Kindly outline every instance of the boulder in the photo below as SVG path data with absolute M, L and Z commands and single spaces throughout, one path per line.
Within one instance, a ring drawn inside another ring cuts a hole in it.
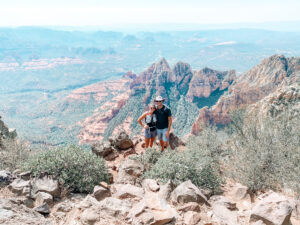
M 34 225 L 47 225 L 51 224 L 51 221 L 50 221 L 42 215 L 34 210 L 29 208 L 22 204 L 20 204 L 15 201 L 0 198 L 0 224 L 11 225 L 27 224 Z
M 161 225 L 166 224 L 170 222 L 176 218 L 178 216 L 175 209 L 170 206 L 164 199 L 159 198 L 157 194 L 151 193 L 146 193 L 145 197 L 137 204 L 131 209 L 127 217 L 128 221 L 132 223 L 133 224 L 140 224 L 147 225 L 145 224 L 157 225 Z
M 175 189 L 171 194 L 171 200 L 174 204 L 181 203 L 195 202 L 200 203 L 204 203 L 208 204 L 206 196 L 189 180 L 182 183 L 177 187 Z
M 230 193 L 231 196 L 236 200 L 241 200 L 246 198 L 246 197 L 249 193 L 249 189 L 248 187 L 238 183 L 236 183 L 232 188 L 231 192 Z
M 254 206 L 251 212 L 250 221 L 254 222 L 260 220 L 262 220 L 265 224 L 270 225 L 286 225 L 290 224 L 290 218 L 292 213 L 293 207 L 291 203 L 287 198 L 280 194 L 273 192 L 265 196 L 262 196 L 260 201 Z
M 116 183 L 127 184 L 133 184 L 133 186 L 136 182 L 137 178 L 141 176 L 144 170 L 144 165 L 140 162 L 136 160 L 129 159 L 125 159 L 127 160 L 122 161 L 119 167 Z
M 173 190 L 174 190 L 174 186 L 175 186 L 170 179 L 166 184 L 162 185 L 160 185 L 160 189 L 158 193 L 158 196 L 163 199 L 169 201 L 169 199 Z
M 146 191 L 156 192 L 159 191 L 160 187 L 156 180 L 150 179 L 144 179 L 142 182 L 142 186 L 145 190 Z
M 113 153 L 114 149 L 112 145 L 111 147 L 111 143 L 106 141 L 107 142 L 100 142 L 93 144 L 91 148 L 93 153 L 99 156 L 104 157 L 108 156 L 109 154 Z
M 231 202 L 226 198 L 222 196 L 216 196 L 213 199 L 214 195 L 211 200 L 215 200 L 214 201 L 212 204 L 213 216 L 219 223 L 223 224 L 234 225 L 238 225 L 240 224 L 238 220 L 238 215 L 237 211 L 236 204 Z
M 0 187 L 6 185 L 7 185 L 11 182 L 12 176 L 12 175 L 9 171 L 3 170 L 1 171 L 0 172 Z
M 46 204 L 51 205 L 53 202 L 53 196 L 48 193 L 44 192 L 39 192 L 36 194 L 35 201 L 35 206 L 37 207 L 43 205 L 44 203 L 48 203 Z
M 169 140 L 169 144 L 171 149 L 174 150 L 176 148 L 180 146 L 185 146 L 184 142 L 178 137 L 173 133 L 170 133 Z
M 39 206 L 34 208 L 35 211 L 40 213 L 43 214 L 49 214 L 50 212 L 50 208 L 48 204 L 46 203 L 43 204 Z
M 185 212 L 191 211 L 196 212 L 200 212 L 200 205 L 198 203 L 194 202 L 190 202 L 188 203 L 187 203 L 178 208 L 178 211 Z
M 103 200 L 104 198 L 112 196 L 111 195 L 111 193 L 109 189 L 107 188 L 102 187 L 104 186 L 95 186 L 93 192 L 93 196 L 99 201 Z
M 216 195 L 211 197 L 210 201 L 212 205 L 221 205 L 232 211 L 237 210 L 239 209 L 236 207 L 236 203 L 231 201 L 227 198 L 223 196 L 220 196 Z
M 31 172 L 29 171 L 25 171 L 27 172 L 21 172 L 19 175 L 20 178 L 24 180 L 30 180 L 31 176 Z
M 128 201 L 122 200 L 115 198 L 111 197 L 107 197 L 109 198 L 106 198 L 100 202 L 99 203 L 99 207 L 101 210 L 102 211 L 113 217 L 116 216 L 126 216 L 132 206 L 130 202 Z
M 198 224 L 201 219 L 201 217 L 199 213 L 193 211 L 189 211 L 185 213 L 183 218 L 184 224 L 189 225 L 194 225 Z
M 129 137 L 127 133 L 122 129 L 116 134 L 116 135 L 109 139 L 109 140 L 114 147 L 118 150 L 125 150 L 133 147 L 134 146 L 132 141 Z
M 83 211 L 83 212 L 80 216 L 80 220 L 81 220 L 83 224 L 93 225 L 94 224 L 100 220 L 100 213 L 96 211 L 95 207 L 91 207 L 93 208 L 89 208 Z
M 24 205 L 29 208 L 34 208 L 34 206 L 35 204 L 33 199 L 29 197 L 30 198 L 26 198 L 23 202 Z
M 45 176 L 41 178 L 35 178 L 32 182 L 32 196 L 35 197 L 35 195 L 39 192 L 45 192 L 50 194 L 54 197 L 60 197 L 60 193 L 61 194 L 59 185 L 58 181 L 48 176 Z
M 130 184 L 116 184 L 115 187 L 117 191 L 116 192 L 114 195 L 114 197 L 121 199 L 132 198 L 143 198 L 144 194 L 144 189 Z
M 26 181 L 19 178 L 15 179 L 9 186 L 10 190 L 14 193 L 15 193 L 19 195 L 28 195 L 30 192 L 31 185 L 31 181 L 30 180 Z

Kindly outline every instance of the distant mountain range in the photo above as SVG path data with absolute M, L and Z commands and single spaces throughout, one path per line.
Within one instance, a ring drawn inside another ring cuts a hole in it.
M 152 98 L 156 89 L 168 99 L 168 103 L 173 109 L 174 115 L 187 114 L 188 120 L 173 122 L 179 136 L 190 132 L 193 125 L 199 114 L 199 109 L 206 106 L 211 107 L 219 100 L 220 96 L 230 92 L 231 88 L 241 75 L 267 57 L 274 54 L 283 54 L 287 57 L 300 56 L 300 35 L 296 32 L 280 32 L 250 29 L 154 32 L 142 32 L 128 33 L 105 31 L 88 32 L 76 31 L 65 31 L 42 28 L 22 27 L 20 28 L 0 28 L 0 112 L 8 126 L 17 128 L 19 136 L 32 142 L 44 143 L 55 145 L 67 142 L 76 143 L 79 138 L 82 143 L 96 140 L 101 137 L 108 137 L 119 125 L 124 124 L 135 132 L 140 132 L 139 127 L 134 122 Z M 99 82 L 108 82 L 104 89 Z M 119 102 L 119 96 L 123 96 L 125 100 Z M 120 88 L 116 91 L 114 82 Z M 101 123 L 93 123 L 100 118 Z M 133 71 L 124 77 L 127 71 Z M 137 110 L 132 112 L 132 105 Z M 208 109 L 207 114 L 213 115 Z M 107 101 L 111 99 L 111 106 Z M 104 111 L 108 115 L 102 115 Z M 133 117 L 127 117 L 131 113 Z
M 204 123 L 210 123 L 220 125 L 230 122 L 229 113 L 237 109 L 244 108 L 257 102 L 280 88 L 291 85 L 300 84 L 300 58 L 285 58 L 284 56 L 274 55 L 265 59 L 259 64 L 238 78 L 236 76 L 235 71 L 229 71 L 221 72 L 207 68 L 197 71 L 193 71 L 189 64 L 181 62 L 176 63 L 172 69 L 164 58 L 158 62 L 153 64 L 138 76 L 126 81 L 119 85 L 121 80 L 112 85 L 116 87 L 122 92 L 113 107 L 111 99 L 101 107 L 102 113 L 100 109 L 81 124 L 83 128 L 79 136 L 81 143 L 88 143 L 107 138 L 121 127 L 125 128 L 131 134 L 135 134 L 139 133 L 141 129 L 136 121 L 156 95 L 162 95 L 166 100 L 166 104 L 172 109 L 174 120 L 173 129 L 175 134 L 182 136 L 186 135 L 190 133 L 197 134 Z M 110 111 L 103 109 L 104 105 L 110 106 Z

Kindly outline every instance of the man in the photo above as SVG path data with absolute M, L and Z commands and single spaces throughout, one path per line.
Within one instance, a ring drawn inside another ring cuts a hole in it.
M 172 123 L 172 119 L 171 110 L 164 105 L 163 104 L 164 100 L 161 96 L 157 96 L 154 100 L 155 103 L 157 107 L 156 106 L 156 111 L 154 112 L 156 116 L 157 120 L 156 124 L 157 132 L 158 139 L 160 140 L 161 150 L 162 151 L 164 151 L 164 148 L 168 147 L 168 145 L 169 135 Z

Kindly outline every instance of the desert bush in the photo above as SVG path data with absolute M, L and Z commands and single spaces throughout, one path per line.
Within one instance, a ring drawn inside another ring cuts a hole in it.
M 23 166 L 23 170 L 30 170 L 34 176 L 38 176 L 43 173 L 55 176 L 63 186 L 71 191 L 76 192 L 84 193 L 91 192 L 94 186 L 98 184 L 102 181 L 109 182 L 109 173 L 103 158 L 98 157 L 90 152 L 83 149 L 74 145 L 66 147 L 62 147 L 38 153 L 30 158 Z
M 144 166 L 146 170 L 150 170 L 151 168 L 157 161 L 161 156 L 163 154 L 157 149 L 153 148 L 147 148 L 144 154 L 130 156 L 131 159 L 140 161 Z
M 2 145 L 0 149 L 0 170 L 9 169 L 10 171 L 14 171 L 16 169 L 20 168 L 23 163 L 28 159 L 30 153 L 30 149 L 29 146 L 19 141 L 17 141 L 10 139 L 3 139 L 2 141 Z
M 228 168 L 229 175 L 236 180 L 248 186 L 253 191 L 265 189 L 272 189 L 277 190 L 283 187 L 287 187 L 292 188 L 299 193 L 300 189 L 299 187 L 300 179 L 299 175 L 300 169 L 300 134 L 299 130 L 300 124 L 300 118 L 299 114 L 291 118 L 288 111 L 275 118 L 269 117 L 261 120 L 246 113 L 236 113 L 232 118 L 231 130 L 233 131 L 231 140 L 230 153 L 230 157 Z
M 210 157 L 208 157 L 202 154 L 200 149 L 196 149 L 194 150 L 188 150 L 184 152 L 176 152 L 169 150 L 165 152 L 158 158 L 156 163 L 152 166 L 150 170 L 146 171 L 143 175 L 144 178 L 158 179 L 160 182 L 165 183 L 169 180 L 172 180 L 176 185 L 186 180 L 190 180 L 199 187 L 203 187 L 208 188 L 215 192 L 219 191 L 219 187 L 221 180 L 218 174 L 218 164 Z

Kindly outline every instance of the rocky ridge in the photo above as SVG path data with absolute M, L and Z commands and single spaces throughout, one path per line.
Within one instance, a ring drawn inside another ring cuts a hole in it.
M 228 180 L 222 187 L 222 192 L 212 195 L 212 191 L 200 189 L 189 180 L 176 185 L 170 181 L 162 183 L 152 179 L 141 179 L 141 175 L 146 169 L 143 163 L 127 156 L 138 154 L 143 154 L 142 142 L 140 138 L 131 139 L 125 131 L 120 131 L 107 142 L 97 142 L 92 147 L 93 153 L 105 158 L 113 177 L 110 184 L 101 182 L 94 187 L 93 193 L 87 194 L 66 194 L 58 181 L 54 177 L 44 174 L 38 177 L 33 177 L 30 172 L 17 170 L 13 172 L 5 171 L 0 171 L 0 224 L 17 224 L 84 225 L 88 224 L 99 225 L 109 224 L 128 225 L 168 224 L 179 225 L 259 225 L 296 225 L 300 223 L 300 202 L 295 197 L 294 193 L 289 192 L 277 193 L 272 191 L 253 193 L 244 185 Z M 279 99 L 283 102 L 298 99 L 299 89 L 292 87 L 288 89 L 284 89 L 276 98 L 270 96 L 274 104 Z M 177 146 L 183 142 L 175 136 L 173 145 Z
M 299 83 L 300 81 L 300 58 L 287 58 L 282 55 L 274 55 L 265 59 L 259 64 L 241 76 L 228 88 L 228 92 L 221 96 L 217 103 L 210 108 L 206 107 L 200 109 L 198 117 L 192 128 L 192 133 L 197 134 L 201 128 L 202 123 L 225 124 L 230 122 L 229 113 L 237 109 L 245 108 L 250 105 L 255 103 L 274 92 L 279 88 Z
M 251 194 L 246 186 L 228 181 L 223 188 L 223 194 L 209 196 L 202 190 L 198 188 L 190 181 L 183 182 L 176 187 L 170 181 L 165 184 L 158 183 L 156 180 L 148 179 L 138 182 L 138 178 L 144 168 L 138 161 L 127 159 L 120 164 L 117 176 L 121 178 L 125 175 L 132 179 L 118 179 L 112 184 L 101 183 L 95 187 L 92 194 L 71 194 L 64 198 L 60 187 L 55 179 L 48 176 L 37 178 L 31 178 L 22 174 L 11 174 L 6 171 L 0 171 L 0 182 L 3 186 L 0 190 L 0 224 L 49 224 L 53 225 L 72 224 L 83 225 L 87 224 L 100 225 L 109 224 L 134 225 L 163 224 L 186 225 L 221 225 L 225 224 L 232 225 L 255 225 L 259 224 L 266 225 L 275 225 L 300 224 L 299 202 L 289 195 L 270 191 L 265 193 Z M 11 177 L 8 183 L 3 184 L 3 178 L 7 176 Z

